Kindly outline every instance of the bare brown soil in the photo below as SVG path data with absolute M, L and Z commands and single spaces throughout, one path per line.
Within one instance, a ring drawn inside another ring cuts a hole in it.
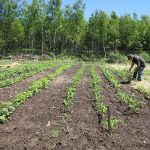
M 92 89 L 89 82 L 89 74 L 90 73 L 86 72 L 76 92 L 74 105 L 69 116 L 69 120 L 64 126 L 61 130 L 59 136 L 56 141 L 54 145 L 53 149 L 58 150 L 78 150 L 76 149 L 86 150 L 105 149 L 105 146 L 102 145 L 103 140 L 106 140 L 106 137 L 103 136 L 103 132 L 102 129 L 99 124 L 99 118 L 97 113 L 95 109 L 95 100 L 93 97 L 92 93 Z
M 28 145 L 30 149 L 40 150 L 44 150 L 44 147 L 48 148 L 49 146 L 48 141 L 46 146 L 44 146 L 46 144 L 40 145 L 39 145 L 41 138 L 40 134 L 47 128 L 50 133 L 51 125 L 55 124 L 55 120 L 59 119 L 60 114 L 61 112 L 63 97 L 65 97 L 66 93 L 66 89 L 71 82 L 71 78 L 74 73 L 79 66 L 77 66 L 68 70 L 64 73 L 53 80 L 47 88 L 42 90 L 31 98 L 31 99 L 27 101 L 19 107 L 16 110 L 11 117 L 11 120 L 6 123 L 0 125 L 0 149 L 5 150 L 23 150 L 24 145 L 26 144 Z M 48 127 L 48 125 L 50 121 L 50 125 Z
M 10 121 L 6 123 L 0 125 L 0 150 L 23 150 L 24 147 L 28 147 L 31 150 L 100 150 L 150 150 L 150 112 L 149 107 L 146 106 L 139 109 L 138 113 L 127 113 L 129 107 L 125 104 L 120 102 L 120 99 L 116 96 L 116 91 L 111 85 L 105 78 L 102 74 L 99 68 L 98 69 L 99 75 L 101 79 L 102 94 L 103 96 L 102 101 L 110 107 L 111 113 L 114 117 L 120 121 L 114 130 L 109 134 L 106 129 L 100 125 L 101 121 L 97 112 L 95 108 L 95 100 L 91 86 L 90 81 L 90 77 L 88 69 L 87 70 L 78 86 L 77 90 L 75 94 L 75 98 L 73 106 L 67 114 L 66 119 L 64 119 L 63 104 L 63 100 L 66 96 L 66 91 L 67 87 L 71 84 L 71 78 L 79 66 L 73 68 L 68 70 L 64 73 L 58 77 L 53 80 L 47 88 L 42 90 L 18 108 L 17 109 L 12 116 Z
M 103 93 L 104 101 L 110 108 L 112 114 L 116 119 L 120 120 L 120 122 L 114 131 L 109 137 L 107 141 L 105 141 L 105 145 L 107 145 L 107 149 L 114 150 L 149 150 L 150 148 L 150 125 L 149 127 L 150 121 L 150 117 L 149 115 L 150 111 L 148 107 L 146 106 L 142 108 L 139 109 L 137 113 L 134 113 L 128 112 L 128 106 L 120 101 L 118 97 L 116 95 L 116 91 L 100 72 L 101 77 L 102 81 L 101 83 L 103 88 Z M 130 93 L 133 89 L 128 86 L 124 85 L 124 90 Z M 136 97 L 141 97 L 141 94 L 137 93 Z M 144 97 L 143 99 L 140 100 L 144 100 Z

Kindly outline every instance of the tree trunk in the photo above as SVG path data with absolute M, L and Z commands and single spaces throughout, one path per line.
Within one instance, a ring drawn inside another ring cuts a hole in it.
M 52 46 L 51 42 L 52 43 L 51 41 L 51 36 L 49 39 L 49 48 L 51 51 Z
M 105 56 L 106 59 L 107 55 L 104 42 L 103 40 L 103 48 Z
M 93 56 L 94 47 L 93 49 L 94 44 L 93 43 L 93 39 L 92 41 L 92 54 Z
M 64 51 L 64 40 L 62 40 L 61 43 L 61 53 L 65 52 Z
M 42 55 L 43 55 L 44 43 L 44 35 L 43 24 L 43 20 L 42 23 Z
M 54 33 L 53 46 L 54 50 L 56 47 L 56 29 L 55 29 Z

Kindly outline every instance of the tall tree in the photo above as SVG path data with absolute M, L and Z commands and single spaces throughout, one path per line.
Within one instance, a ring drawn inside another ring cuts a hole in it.
M 36 34 L 40 34 L 38 33 L 39 21 L 39 5 L 38 0 L 33 0 L 31 5 L 28 4 L 26 7 L 27 7 L 24 13 L 24 22 L 26 37 L 26 48 L 32 48 L 30 49 L 37 48 L 38 48 L 39 44 L 38 40 L 37 42 L 37 38 Z
M 59 31 L 61 24 L 61 17 L 62 13 L 61 8 L 61 0 L 49 0 L 48 11 L 49 18 L 50 28 L 50 49 L 56 49 L 57 39 L 57 35 Z
M 124 15 L 126 16 L 121 16 L 119 20 L 120 26 L 120 40 L 121 44 L 120 49 L 124 50 L 128 50 L 130 47 L 130 41 L 132 34 L 132 19 L 130 15 L 128 14 Z
M 116 13 L 116 12 L 113 11 L 111 14 L 110 18 L 109 29 L 109 41 L 110 47 L 114 50 L 118 49 L 119 43 L 120 45 L 119 34 L 120 34 L 119 31 L 119 19 Z
M 6 0 L 8 1 L 1 0 L 0 2 L 1 12 L 1 16 L 0 14 L 1 20 L 1 30 L 2 34 L 1 32 L 2 37 L 0 37 L 4 40 L 1 40 L 3 44 L 4 53 L 9 52 L 10 52 L 11 46 L 12 46 L 11 43 L 10 31 L 12 23 L 15 19 L 17 16 L 17 12 L 18 4 L 17 6 L 18 0 Z
M 11 25 L 10 32 L 11 44 L 15 50 L 17 50 L 22 47 L 22 46 L 24 39 L 24 28 L 20 20 L 18 19 L 17 19 L 13 21 Z
M 106 56 L 106 47 L 108 44 L 108 32 L 109 18 L 105 12 L 101 11 L 100 10 L 99 17 L 99 24 L 100 28 L 99 32 L 100 44 L 102 47 L 105 53 L 105 58 Z

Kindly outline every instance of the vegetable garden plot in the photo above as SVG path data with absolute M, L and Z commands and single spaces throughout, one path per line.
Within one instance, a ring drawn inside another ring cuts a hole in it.
M 35 80 L 37 80 L 49 74 L 50 73 L 52 73 L 57 67 L 57 65 L 53 65 L 51 66 L 47 69 L 42 72 L 38 73 L 31 77 L 28 77 L 28 78 L 21 81 L 8 87 L 2 88 L 0 90 L 0 101 L 8 101 L 12 100 L 14 96 L 18 93 L 22 92 L 23 91 Z
M 104 66 L 101 68 L 103 73 L 107 79 L 112 85 L 116 90 L 117 91 L 117 95 L 118 95 L 121 101 L 127 104 L 128 104 L 129 109 L 133 110 L 134 111 L 135 111 L 142 106 L 142 102 L 135 97 L 134 95 L 130 95 L 126 90 L 125 92 L 121 85 L 119 81 L 112 73 L 108 68 L 107 70 Z
M 123 149 L 136 150 L 142 149 L 140 150 L 148 150 L 150 146 L 150 141 L 149 143 L 150 136 L 148 132 L 150 132 L 150 128 L 148 125 L 150 122 L 150 118 L 148 115 L 149 112 L 150 114 L 150 110 L 147 107 L 140 110 L 138 114 L 136 114 L 124 113 L 129 110 L 127 110 L 127 105 L 120 103 L 120 100 L 116 93 L 116 91 L 113 87 L 106 79 L 100 71 L 101 81 L 101 86 L 102 86 L 104 102 L 108 105 L 110 106 L 111 113 L 119 120 L 119 124 L 117 125 L 115 129 L 110 136 L 109 135 L 107 141 L 104 141 L 105 145 L 107 145 L 107 148 L 112 150 L 116 149 L 117 150 Z M 142 141 L 139 140 L 142 139 Z
M 147 105 L 148 102 L 149 104 L 150 96 L 150 89 L 148 85 L 150 83 L 148 82 L 144 80 L 145 81 L 139 82 L 138 83 L 133 81 L 132 83 L 131 81 L 131 85 L 122 85 L 123 89 L 129 93 L 129 94 L 133 95 L 139 99 Z M 123 77 L 125 79 L 127 75 L 128 74 L 126 70 L 116 70 L 116 76 L 120 76 L 121 79 Z
M 38 64 L 34 64 L 30 63 L 28 64 L 26 64 L 22 66 L 16 68 L 12 68 L 8 70 L 1 72 L 0 73 L 0 80 L 3 80 L 7 78 L 7 79 L 11 77 L 15 77 L 26 72 L 31 71 L 38 67 Z
M 89 66 L 86 70 L 86 72 L 80 82 L 77 80 L 76 90 L 73 93 L 73 99 L 71 102 L 71 107 L 64 112 L 64 102 L 68 94 L 67 89 L 72 86 L 72 78 L 75 75 L 82 75 L 77 73 L 78 70 L 83 70 L 78 67 L 70 69 L 65 72 L 53 80 L 50 85 L 45 89 L 41 90 L 27 101 L 15 110 L 10 120 L 0 125 L 0 132 L 1 136 L 0 143 L 0 149 L 5 150 L 10 150 L 23 149 L 24 144 L 30 148 L 28 149 L 38 150 L 47 149 L 64 150 L 79 149 L 102 150 L 100 149 L 109 150 L 119 150 L 124 149 L 133 150 L 149 150 L 150 146 L 150 119 L 149 115 L 150 111 L 148 107 L 138 109 L 138 113 L 124 113 L 128 111 L 128 103 L 123 103 L 121 102 L 116 89 L 116 85 L 117 81 L 113 81 L 114 86 L 105 78 L 109 78 L 109 75 L 104 77 L 99 67 L 93 66 L 90 75 Z M 96 102 L 103 102 L 103 104 L 110 106 L 111 115 L 119 121 L 110 134 L 106 130 L 107 128 L 105 122 L 100 125 L 98 110 L 96 107 Z M 100 91 L 100 101 L 95 101 L 98 91 Z M 93 91 L 97 91 L 95 95 Z
M 3 122 L 8 119 L 8 117 L 12 114 L 15 109 L 27 100 L 36 93 L 38 93 L 41 89 L 46 87 L 52 79 L 53 79 L 59 75 L 64 71 L 68 69 L 73 65 L 71 64 L 67 64 L 69 65 L 65 65 L 60 67 L 53 73 L 44 77 L 39 80 L 33 82 L 25 91 L 20 93 L 16 95 L 13 101 L 0 110 L 0 122 Z
M 61 75 L 55 78 L 46 89 L 42 90 L 31 98 L 17 109 L 12 116 L 11 121 L 0 126 L 0 130 L 2 134 L 0 141 L 0 148 L 4 147 L 5 150 L 22 149 L 24 144 L 24 142 L 28 144 L 30 148 L 31 147 L 37 150 L 39 146 L 43 150 L 45 146 L 49 147 L 49 142 L 47 142 L 47 134 L 48 136 L 51 130 L 51 126 L 55 126 L 57 121 L 57 120 L 61 119 L 59 117 L 61 114 L 63 98 L 66 94 L 66 88 L 70 85 L 72 76 L 75 72 L 80 66 L 77 66 L 70 69 L 69 69 Z M 41 135 L 44 131 L 45 135 L 45 136 Z M 48 127 L 48 125 L 50 121 L 50 125 Z M 11 141 L 8 139 L 12 139 Z M 15 130 L 13 129 L 16 128 Z M 14 144 L 15 141 L 15 146 Z
M 49 68 L 49 67 L 54 65 L 55 67 L 55 62 L 54 64 L 52 63 L 48 63 L 40 65 L 35 65 L 35 66 L 30 68 L 30 66 L 28 69 L 28 67 L 25 69 L 23 70 L 26 72 L 24 72 L 19 75 L 15 77 L 6 79 L 2 81 L 0 81 L 0 88 L 1 88 L 12 85 L 13 84 L 21 81 L 36 74 L 37 73 L 41 72 Z
M 131 82 L 131 85 L 122 86 L 126 89 L 124 90 L 126 90 L 130 92 L 131 91 L 132 91 L 136 94 L 135 95 L 139 97 L 139 98 L 144 100 L 144 96 L 145 98 L 150 100 L 150 77 L 149 79 L 150 69 L 148 63 L 145 69 L 143 74 L 143 78 L 142 82 L 138 82 L 134 81 Z M 118 67 L 114 65 L 108 65 L 108 66 L 106 65 L 108 69 L 112 68 L 114 73 L 121 79 L 119 80 L 123 80 L 126 81 L 131 80 L 132 76 L 132 73 L 128 71 L 129 65 L 128 67 L 123 65 L 119 65 L 119 67 Z M 136 90 L 133 90 L 134 89 Z
M 101 145 L 101 141 L 106 139 L 106 137 L 102 138 L 102 130 L 100 126 L 99 127 L 98 115 L 96 111 L 93 107 L 95 104 L 95 100 L 93 96 L 92 98 L 91 92 L 92 94 L 92 89 L 90 85 L 89 78 L 90 75 L 88 70 L 87 70 L 80 83 L 75 94 L 75 98 L 73 106 L 71 110 L 70 109 L 69 119 L 63 127 L 58 137 L 53 145 L 56 145 L 52 148 L 56 150 L 60 149 L 64 150 L 79 149 L 100 149 L 104 147 L 104 148 L 106 147 Z
M 110 110 L 109 107 L 111 107 L 105 104 L 106 102 L 102 99 L 104 99 L 103 97 L 102 88 L 100 83 L 102 82 L 98 74 L 95 66 L 93 64 L 90 69 L 91 79 L 91 83 L 93 88 L 93 92 L 96 100 L 96 108 L 101 118 L 100 123 L 101 125 L 105 124 L 105 126 L 108 126 L 107 129 L 110 133 L 112 129 L 114 129 L 118 122 L 118 120 L 111 114 L 109 110 Z M 109 116 L 108 114 L 109 112 Z

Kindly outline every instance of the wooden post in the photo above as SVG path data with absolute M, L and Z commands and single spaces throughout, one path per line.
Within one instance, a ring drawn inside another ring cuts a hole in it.
M 23 150 L 29 150 L 28 146 L 27 145 L 26 143 L 23 148 L 25 149 Z
M 150 99 L 148 99 L 148 107 L 150 107 Z
M 111 118 L 110 109 L 108 105 L 107 107 L 107 115 L 108 121 L 107 119 L 108 125 L 108 131 L 110 134 L 111 130 L 110 119 Z

